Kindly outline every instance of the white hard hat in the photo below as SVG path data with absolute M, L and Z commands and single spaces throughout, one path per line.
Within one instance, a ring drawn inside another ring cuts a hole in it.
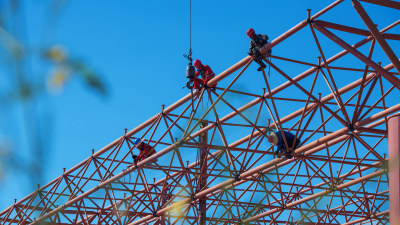
M 268 137 L 268 141 L 273 145 L 277 145 L 279 140 L 277 134 L 274 132 L 270 132 Z

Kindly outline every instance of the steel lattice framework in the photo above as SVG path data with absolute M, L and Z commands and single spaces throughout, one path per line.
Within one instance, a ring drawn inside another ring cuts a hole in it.
M 400 110 L 399 98 L 400 82 L 399 77 L 400 63 L 390 45 L 400 40 L 400 34 L 389 33 L 400 21 L 395 21 L 379 31 L 364 9 L 366 4 L 391 10 L 400 10 L 400 3 L 387 0 L 363 0 L 363 5 L 355 1 L 337 1 L 298 24 L 262 48 L 261 53 L 284 44 L 284 40 L 301 32 L 308 32 L 312 44 L 320 56 L 314 63 L 302 60 L 301 56 L 280 56 L 278 50 L 273 52 L 272 60 L 264 59 L 271 66 L 271 79 L 266 72 L 260 73 L 248 68 L 254 60 L 248 56 L 214 78 L 207 85 L 219 84 L 216 90 L 206 88 L 187 95 L 140 125 L 125 134 L 47 184 L 0 213 L 0 224 L 254 224 L 387 224 L 389 220 L 387 117 Z M 292 159 L 276 158 L 273 153 L 273 148 L 266 140 L 266 126 L 274 129 L 290 131 L 303 141 Z M 353 10 L 364 22 L 367 28 L 363 29 L 316 19 L 329 11 L 335 12 L 335 8 L 342 3 L 353 4 Z M 140 162 L 136 167 L 132 165 L 132 154 L 138 154 L 132 142 L 138 137 L 144 138 L 158 150 L 156 154 Z M 242 91 L 234 85 L 252 79 L 260 79 L 256 86 L 247 91 Z M 340 51 L 335 54 L 326 53 L 326 45 L 335 45 Z M 346 41 L 350 36 L 359 42 Z M 380 56 L 374 53 L 383 50 Z

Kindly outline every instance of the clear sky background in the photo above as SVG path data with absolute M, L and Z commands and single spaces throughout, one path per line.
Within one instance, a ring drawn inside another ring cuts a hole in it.
M 185 73 L 187 61 L 181 54 L 188 54 L 189 42 L 189 1 L 127 1 L 71 0 L 66 3 L 55 26 L 55 36 L 50 38 L 52 43 L 64 46 L 70 55 L 85 61 L 106 83 L 109 94 L 106 98 L 90 92 L 79 79 L 71 79 L 65 85 L 62 93 L 47 95 L 42 98 L 34 111 L 49 115 L 52 125 L 48 132 L 49 150 L 43 163 L 46 172 L 42 186 L 61 174 L 63 168 L 71 168 L 89 156 L 92 149 L 98 150 L 123 135 L 125 127 L 130 130 L 160 111 L 162 104 L 169 105 L 188 93 L 188 89 L 182 89 L 186 82 Z M 218 74 L 246 56 L 249 44 L 246 34 L 247 29 L 251 27 L 258 32 L 267 34 L 271 41 L 306 18 L 308 7 L 314 14 L 334 1 L 301 0 L 273 1 L 192 0 L 192 45 L 194 58 L 199 58 Z M 33 46 L 37 46 L 47 38 L 44 28 L 48 22 L 49 1 L 37 1 L 21 1 L 24 22 L 14 21 L 25 24 L 26 29 L 22 36 Z M 27 137 L 32 134 L 24 133 L 19 118 L 21 114 L 21 105 L 0 109 L 0 139 L 10 141 L 13 150 L 24 156 L 30 155 L 27 149 Z M 21 173 L 2 168 L 2 178 L 0 182 L 0 209 L 2 210 L 13 203 L 13 198 L 20 199 L 35 190 Z M 365 29 L 365 25 L 355 13 L 351 1 L 347 0 L 334 11 L 320 18 L 337 23 L 343 23 Z M 279 56 L 289 53 L 305 56 L 311 61 L 320 55 L 315 50 L 311 51 L 301 44 L 302 34 L 298 34 L 296 41 L 289 38 L 286 46 L 281 45 L 272 51 Z M 381 29 L 400 17 L 399 13 L 377 5 L 374 11 L 368 11 L 370 5 L 364 4 L 371 17 L 383 22 L 377 26 Z M 47 66 L 32 61 L 33 76 L 48 76 Z M 338 47 L 333 44 L 328 50 L 329 55 L 339 51 Z M 0 70 L 0 76 L 6 76 L 7 71 Z M 395 29 L 391 33 L 399 33 L 399 29 Z M 38 123 L 48 122 L 46 118 Z M 252 69 L 256 70 L 256 65 L 252 65 Z

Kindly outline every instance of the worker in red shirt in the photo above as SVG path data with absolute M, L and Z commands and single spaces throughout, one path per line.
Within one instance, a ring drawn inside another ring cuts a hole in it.
M 197 70 L 195 74 L 196 77 L 192 78 L 194 84 L 193 85 L 194 89 L 200 89 L 200 85 L 201 85 L 205 86 L 207 82 L 213 78 L 214 78 L 215 74 L 214 73 L 208 65 L 203 65 L 199 59 L 196 59 L 194 62 L 194 66 Z M 211 88 L 215 88 L 216 84 L 212 86 L 211 87 Z M 201 78 L 202 79 L 197 78 L 200 74 Z
M 133 158 L 135 166 L 137 166 L 137 163 L 155 154 L 156 152 L 154 148 L 148 144 L 144 142 L 143 141 L 141 138 L 137 138 L 134 143 L 134 144 L 139 151 L 139 155 L 133 155 Z M 157 161 L 156 159 L 155 162 Z

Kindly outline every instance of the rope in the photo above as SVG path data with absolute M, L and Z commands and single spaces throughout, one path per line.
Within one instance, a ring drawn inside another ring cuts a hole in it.
M 268 64 L 268 69 L 269 67 L 268 72 L 268 78 L 270 78 L 270 70 L 271 66 L 272 65 Z M 268 59 L 267 57 L 268 61 L 272 62 L 271 61 L 272 57 L 271 58 L 271 54 L 269 54 Z
M 190 14 L 189 27 L 190 32 L 189 33 L 189 40 L 190 44 L 189 53 L 188 55 L 184 54 L 183 56 L 189 60 L 190 61 L 190 65 L 191 64 L 193 60 L 192 57 L 192 51 L 191 42 L 192 44 L 191 39 L 192 39 L 191 36 L 192 38 L 191 32 L 192 34 L 191 29 L 192 31 L 191 20 L 191 0 L 190 0 L 189 13 Z
M 269 113 L 272 120 L 273 120 L 275 127 L 276 129 L 277 127 L 277 123 L 272 113 L 267 100 L 265 98 L 264 100 L 265 102 Z M 273 130 L 269 127 L 268 128 L 269 128 L 269 131 Z
M 190 1 L 190 10 L 189 8 L 190 14 L 190 54 L 191 52 L 191 0 Z
M 129 183 L 131 183 L 131 173 L 127 173 L 129 174 Z M 126 175 L 125 174 L 123 181 L 124 184 L 126 184 L 126 180 L 125 179 Z M 126 172 L 128 168 L 124 169 L 123 170 L 124 174 Z
M 201 173 L 200 157 L 200 148 L 197 148 L 196 158 L 196 162 L 199 162 L 195 169 L 195 171 L 196 173 L 194 177 L 197 178 L 194 181 L 194 187 L 195 185 L 197 190 L 198 180 L 198 176 L 197 172 L 200 173 Z
M 190 63 L 191 65 L 193 60 L 192 55 L 191 39 L 192 36 L 191 33 L 192 28 L 191 23 L 191 0 L 190 0 L 189 15 L 190 13 L 189 29 L 190 30 L 189 34 L 189 38 L 190 46 L 188 55 L 184 54 L 182 55 L 190 61 Z

